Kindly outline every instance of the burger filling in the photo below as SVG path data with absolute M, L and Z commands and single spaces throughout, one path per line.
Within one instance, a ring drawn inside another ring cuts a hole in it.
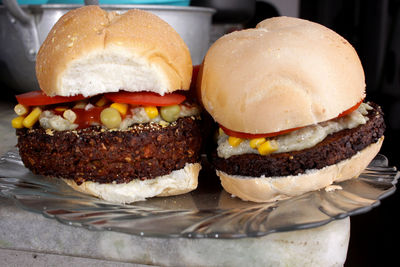
M 38 122 L 42 128 L 59 131 L 81 129 L 93 126 L 100 126 L 111 129 L 126 130 L 135 124 L 155 122 L 165 126 L 175 121 L 180 118 L 194 116 L 198 116 L 200 112 L 197 105 L 185 102 L 168 105 L 159 106 L 155 103 L 154 105 L 145 105 L 113 102 L 102 96 L 98 96 L 87 99 L 71 102 L 38 106 L 28 106 L 21 104 L 16 105 L 14 109 L 19 116 L 12 121 L 13 128 L 31 128 Z
M 217 150 L 211 155 L 212 162 L 216 169 L 228 174 L 245 177 L 285 177 L 289 175 L 296 175 L 304 173 L 310 170 L 321 169 L 327 166 L 333 165 L 350 158 L 369 146 L 376 143 L 382 139 L 385 129 L 385 125 L 381 108 L 373 103 L 368 103 L 372 109 L 368 108 L 364 124 L 359 124 L 357 127 L 344 129 L 327 135 L 322 141 L 311 147 L 299 150 L 277 153 L 277 149 L 271 153 L 262 155 L 258 152 L 237 155 L 233 155 L 227 158 L 219 157 Z M 332 123 L 325 122 L 324 125 L 328 125 Z M 343 116 L 343 120 L 349 120 Z M 267 140 L 263 143 L 268 145 Z M 351 113 L 350 117 L 355 116 Z M 254 140 L 250 140 L 249 144 Z M 263 145 L 259 145 L 259 148 Z
M 217 153 L 220 158 L 228 158 L 234 155 L 251 154 L 259 154 L 264 155 L 303 150 L 314 146 L 324 140 L 328 135 L 347 129 L 352 129 L 364 124 L 368 121 L 368 111 L 372 110 L 372 107 L 366 103 L 362 103 L 358 108 L 358 109 L 345 116 L 299 129 L 286 134 L 267 139 L 263 138 L 247 139 L 242 139 L 228 136 L 221 130 L 218 139 Z
M 12 121 L 12 126 L 17 129 L 18 147 L 24 165 L 36 174 L 73 180 L 79 185 L 88 181 L 100 183 L 127 183 L 137 179 L 144 180 L 157 178 L 169 174 L 173 171 L 183 169 L 187 164 L 198 163 L 201 144 L 201 138 L 199 114 L 199 107 L 185 100 L 185 96 L 173 93 L 162 96 L 147 92 L 124 92 L 110 93 L 89 98 L 80 97 L 48 97 L 40 91 L 36 91 L 17 96 L 19 104 L 14 107 L 18 117 Z

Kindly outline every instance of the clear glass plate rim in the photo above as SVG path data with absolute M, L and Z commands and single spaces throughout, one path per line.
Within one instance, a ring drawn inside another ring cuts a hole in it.
M 276 227 L 267 231 L 256 231 L 241 233 L 234 233 L 212 232 L 204 234 L 205 233 L 190 232 L 170 234 L 151 234 L 145 233 L 139 230 L 127 232 L 122 230 L 117 227 L 97 227 L 89 223 L 79 222 L 73 220 L 69 220 L 57 214 L 53 215 L 49 214 L 46 209 L 36 210 L 25 206 L 17 195 L 8 195 L 3 193 L 0 186 L 0 195 L 12 199 L 16 206 L 24 210 L 41 214 L 46 218 L 55 219 L 63 224 L 86 228 L 86 229 L 98 231 L 113 231 L 142 236 L 160 238 L 210 238 L 229 239 L 253 237 L 259 237 L 274 233 L 295 230 L 308 229 L 321 226 L 327 224 L 332 221 L 367 212 L 380 205 L 381 200 L 393 194 L 396 189 L 396 184 L 399 178 L 400 174 L 395 167 L 385 166 L 391 173 L 395 172 L 395 174 L 390 176 L 391 180 L 392 186 L 382 191 L 372 204 L 337 214 L 328 219 L 304 223 L 300 223 L 295 225 L 282 227 L 283 228 Z M 18 152 L 13 151 L 0 157 L 0 165 L 6 160 L 14 161 L 14 163 L 18 163 L 18 158 L 13 156 Z M 129 209 L 130 207 L 125 205 L 121 206 L 113 204 L 110 205 L 124 209 Z M 379 153 L 379 155 L 385 158 L 387 163 L 387 158 Z M 4 177 L 0 175 L 0 178 L 12 178 L 10 177 Z M 8 154 L 12 157 L 7 158 Z M 20 166 L 24 169 L 23 165 Z M 181 212 L 184 210 L 178 210 Z

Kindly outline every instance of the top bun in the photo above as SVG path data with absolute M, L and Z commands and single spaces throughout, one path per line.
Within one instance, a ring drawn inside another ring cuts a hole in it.
M 114 12 L 109 13 L 96 6 L 86 6 L 71 11 L 64 15 L 53 27 L 40 49 L 37 57 L 36 72 L 40 87 L 48 95 L 70 96 L 80 94 L 87 96 L 108 92 L 115 92 L 121 90 L 134 92 L 139 91 L 151 91 L 162 95 L 177 90 L 189 90 L 192 72 L 192 63 L 188 48 L 176 31 L 167 23 L 155 15 L 145 11 L 137 10 L 131 10 L 121 14 Z
M 225 35 L 214 43 L 206 54 L 199 76 L 201 99 L 205 108 L 216 121 L 230 130 L 252 134 L 269 133 L 314 124 L 337 117 L 340 113 L 350 108 L 362 100 L 365 96 L 365 80 L 362 65 L 354 48 L 343 38 L 331 30 L 319 24 L 296 18 L 280 17 L 263 20 L 253 29 L 238 31 Z

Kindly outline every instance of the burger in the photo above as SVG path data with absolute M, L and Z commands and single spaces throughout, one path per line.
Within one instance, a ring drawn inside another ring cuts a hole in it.
M 198 106 L 184 90 L 189 90 L 192 74 L 192 63 L 188 48 L 176 31 L 168 24 L 155 15 L 141 10 L 131 10 L 121 14 L 114 12 L 109 13 L 96 6 L 86 6 L 67 13 L 54 25 L 39 51 L 36 63 L 36 72 L 41 91 L 34 91 L 15 96 L 19 103 L 14 107 L 18 116 L 12 122 L 18 137 L 18 149 L 23 162 L 33 173 L 62 179 L 75 189 L 112 202 L 127 203 L 155 196 L 166 196 L 186 193 L 197 188 L 199 169 L 199 152 L 201 145 L 201 137 Z
M 257 202 L 269 202 L 296 196 L 310 191 L 322 189 L 340 189 L 339 185 L 329 186 L 334 183 L 357 177 L 377 154 L 382 144 L 385 127 L 382 110 L 378 105 L 365 100 L 365 81 L 363 69 L 356 51 L 346 40 L 331 30 L 321 25 L 305 20 L 287 17 L 277 17 L 263 20 L 253 29 L 242 30 L 225 35 L 216 41 L 210 48 L 205 57 L 200 70 L 198 84 L 202 104 L 219 126 L 216 149 L 212 153 L 211 158 L 225 191 L 242 199 Z

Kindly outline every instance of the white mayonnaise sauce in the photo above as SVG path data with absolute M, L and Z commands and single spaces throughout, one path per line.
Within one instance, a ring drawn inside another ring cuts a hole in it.
M 346 129 L 351 129 L 366 123 L 368 121 L 367 112 L 373 108 L 366 103 L 362 103 L 358 109 L 346 116 L 336 119 L 305 127 L 295 131 L 273 138 L 278 144 L 279 148 L 272 153 L 278 153 L 302 150 L 308 148 L 312 147 L 322 141 L 330 134 Z M 250 147 L 248 139 L 242 141 L 238 146 L 234 147 L 231 146 L 228 141 L 229 136 L 223 134 L 218 137 L 218 145 L 217 152 L 219 157 L 224 158 L 229 158 L 229 156 L 253 153 L 259 154 L 258 150 Z

